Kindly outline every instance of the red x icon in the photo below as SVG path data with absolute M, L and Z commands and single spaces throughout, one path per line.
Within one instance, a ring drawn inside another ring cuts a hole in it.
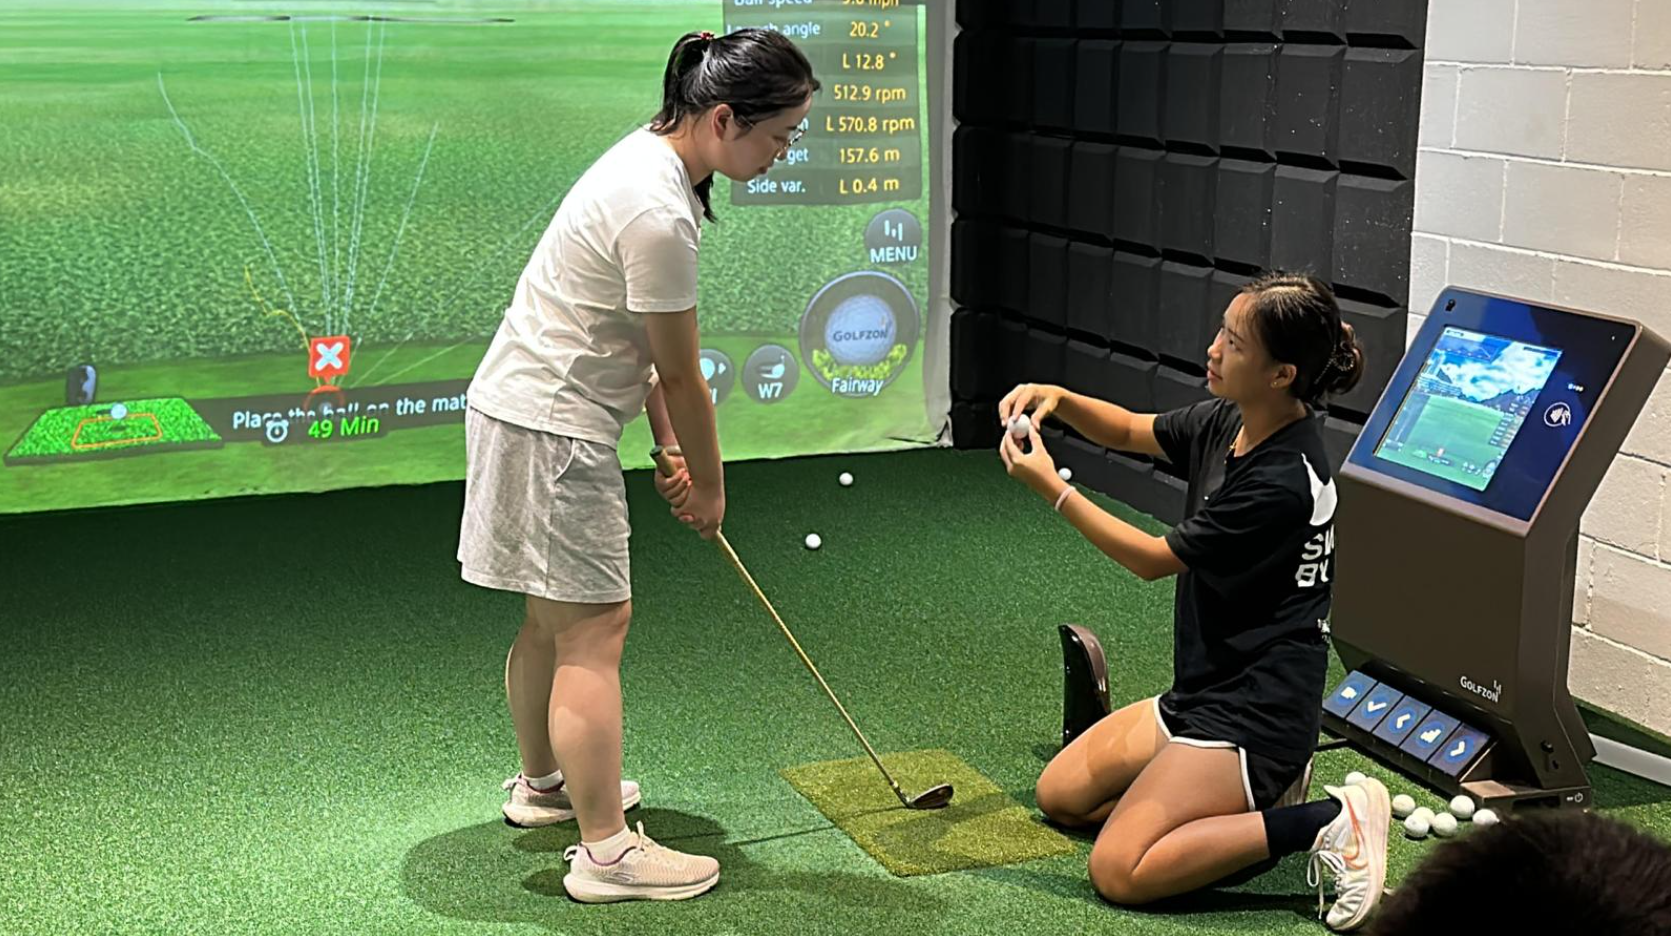
M 344 375 L 348 372 L 350 363 L 351 337 L 344 335 L 317 337 L 310 339 L 308 377 L 330 379 Z

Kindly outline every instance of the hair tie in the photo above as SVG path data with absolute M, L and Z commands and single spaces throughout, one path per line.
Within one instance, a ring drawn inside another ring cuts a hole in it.
M 699 33 L 699 37 L 703 40 L 707 41 L 711 41 L 715 39 L 715 35 L 713 32 L 704 30 Z

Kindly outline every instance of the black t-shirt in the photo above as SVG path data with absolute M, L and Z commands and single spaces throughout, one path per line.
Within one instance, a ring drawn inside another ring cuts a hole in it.
M 1288 425 L 1241 457 L 1231 454 L 1242 422 L 1237 406 L 1217 398 L 1157 416 L 1153 431 L 1168 460 L 1188 473 L 1188 502 L 1184 518 L 1165 538 L 1186 569 L 1176 582 L 1174 685 L 1162 701 L 1195 731 L 1271 757 L 1300 760 L 1312 753 L 1317 739 L 1327 664 L 1327 631 L 1333 571 L 1335 487 L 1317 419 L 1310 415 Z

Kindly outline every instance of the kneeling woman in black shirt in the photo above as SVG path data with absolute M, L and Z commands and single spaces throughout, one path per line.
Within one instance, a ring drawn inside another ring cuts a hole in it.
M 1009 473 L 1043 496 L 1101 551 L 1146 580 L 1176 575 L 1174 683 L 1164 695 L 1131 703 L 1091 724 L 1053 759 L 1036 784 L 1039 807 L 1052 821 L 1069 826 L 1101 826 L 1090 860 L 1090 877 L 1099 894 L 1118 904 L 1141 904 L 1194 890 L 1301 851 L 1310 851 L 1313 882 L 1321 888 L 1324 868 L 1332 872 L 1337 896 L 1326 922 L 1336 930 L 1356 929 L 1369 917 L 1383 890 L 1390 807 L 1386 788 L 1374 779 L 1346 787 L 1326 787 L 1329 798 L 1305 804 L 1325 685 L 1336 491 L 1314 407 L 1357 384 L 1364 356 L 1328 285 L 1310 276 L 1274 273 L 1253 280 L 1230 304 L 1207 355 L 1209 400 L 1160 415 L 1140 414 L 1052 386 L 1021 385 L 1000 402 L 1002 421 L 1030 413 L 1025 444 L 1006 429 L 1000 451 Z M 1036 431 L 1052 415 L 1102 446 L 1164 458 L 1188 476 L 1186 518 L 1163 537 L 1151 536 L 1106 513 L 1061 480 Z M 1080 652 L 1101 655 L 1093 638 Z

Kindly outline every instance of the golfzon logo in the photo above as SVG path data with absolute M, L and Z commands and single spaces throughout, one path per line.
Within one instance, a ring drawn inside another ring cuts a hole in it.
M 1500 702 L 1502 691 L 1501 684 L 1494 679 L 1490 689 L 1481 684 L 1477 684 L 1465 675 L 1461 675 L 1460 680 L 1461 688 L 1488 700 L 1495 704 Z

